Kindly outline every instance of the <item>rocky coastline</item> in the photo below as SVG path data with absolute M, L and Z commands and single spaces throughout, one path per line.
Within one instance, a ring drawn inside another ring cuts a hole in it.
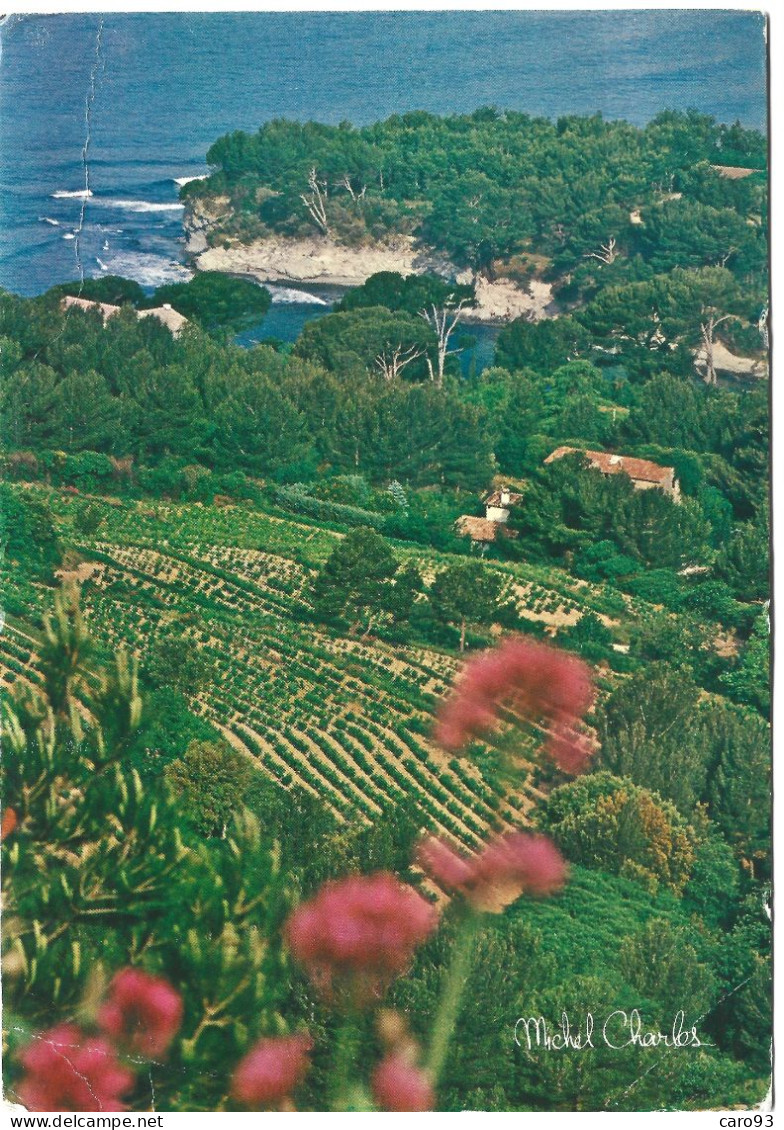
M 455 266 L 444 254 L 422 246 L 411 236 L 400 236 L 385 242 L 353 247 L 336 243 L 326 237 L 292 238 L 276 235 L 246 244 L 230 241 L 219 247 L 209 245 L 208 232 L 224 217 L 230 203 L 227 198 L 215 198 L 209 211 L 200 200 L 187 208 L 184 223 L 187 238 L 186 251 L 195 270 L 220 272 L 254 278 L 260 283 L 311 286 L 357 287 L 378 271 L 394 271 L 404 275 L 430 273 L 462 283 L 475 283 L 477 307 L 463 312 L 464 323 L 504 324 L 522 316 L 535 321 L 558 315 L 559 311 L 554 301 L 550 284 L 534 278 L 524 286 L 511 279 L 499 277 L 491 281 Z

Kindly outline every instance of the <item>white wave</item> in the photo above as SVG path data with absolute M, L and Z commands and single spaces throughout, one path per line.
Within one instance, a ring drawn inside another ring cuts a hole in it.
M 102 271 L 106 271 L 108 269 L 106 265 L 100 258 L 96 256 L 96 261 Z
M 172 178 L 174 183 L 181 187 L 192 182 L 208 179 L 209 173 L 200 175 L 181 177 Z
M 93 201 L 94 205 L 110 207 L 138 213 L 175 211 L 184 209 L 184 204 L 171 202 L 162 203 L 138 200 L 122 200 L 107 198 L 98 198 Z
M 330 306 L 329 302 L 311 293 L 291 288 L 280 287 L 266 284 L 266 288 L 270 293 L 273 304 L 302 304 L 322 306 Z
M 51 194 L 51 198 L 58 199 L 80 198 L 81 199 L 92 197 L 94 193 L 89 189 L 71 191 L 59 190 Z
M 71 232 L 67 232 L 61 237 L 65 240 L 74 240 L 75 238 L 75 234 Z
M 170 283 L 188 281 L 194 275 L 180 263 L 150 253 L 120 252 L 108 258 L 106 264 L 102 263 L 102 269 L 114 275 L 133 280 L 143 286 L 156 287 Z
M 44 222 L 53 226 L 59 226 L 60 222 L 58 220 L 45 216 L 39 216 L 39 222 Z

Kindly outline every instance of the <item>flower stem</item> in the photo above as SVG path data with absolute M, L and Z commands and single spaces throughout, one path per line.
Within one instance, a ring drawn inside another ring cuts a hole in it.
M 474 943 L 479 929 L 480 915 L 470 912 L 460 925 L 452 952 L 451 960 L 443 985 L 432 1029 L 427 1067 L 434 1087 L 442 1070 L 458 1017 L 462 995 L 470 973 L 473 956 Z
M 330 1109 L 337 1111 L 355 1110 L 353 1090 L 351 1080 L 356 1064 L 359 1039 L 359 1032 L 355 1017 L 349 1014 L 336 1033 L 335 1050 L 331 1080 L 331 1096 Z

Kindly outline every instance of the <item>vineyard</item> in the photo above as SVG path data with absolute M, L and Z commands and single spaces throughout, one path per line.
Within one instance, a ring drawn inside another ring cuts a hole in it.
M 339 819 L 371 819 L 391 804 L 399 805 L 422 826 L 445 833 L 467 846 L 479 841 L 489 825 L 519 824 L 541 795 L 541 785 L 551 771 L 536 759 L 537 732 L 529 727 L 516 738 L 516 789 L 480 767 L 494 762 L 491 748 L 477 748 L 475 759 L 451 759 L 429 739 L 433 713 L 460 666 L 455 655 L 444 649 L 341 636 L 303 618 L 310 580 L 342 534 L 313 525 L 239 506 L 175 505 L 93 498 L 101 520 L 92 539 L 76 533 L 72 520 L 80 501 L 67 491 L 25 487 L 48 504 L 66 545 L 73 546 L 63 578 L 81 584 L 83 608 L 93 637 L 105 654 L 123 646 L 143 657 L 151 645 L 174 634 L 195 644 L 209 671 L 205 684 L 188 695 L 190 709 L 285 788 L 297 785 L 325 800 Z M 490 565 L 511 575 L 521 617 L 547 625 L 574 623 L 588 607 L 624 634 L 619 614 L 637 618 L 646 610 L 626 608 L 617 595 L 540 567 L 500 564 Z M 40 633 L 26 619 L 10 616 L 0 642 L 3 679 L 37 680 L 36 649 Z M 425 579 L 451 560 L 447 556 L 402 545 L 397 549 L 402 560 L 414 560 Z M 36 588 L 32 621 L 48 606 L 49 592 Z

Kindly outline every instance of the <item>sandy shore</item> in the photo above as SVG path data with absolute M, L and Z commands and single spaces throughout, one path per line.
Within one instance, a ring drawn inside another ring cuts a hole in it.
M 403 275 L 431 273 L 463 283 L 475 281 L 478 306 L 465 312 L 463 320 L 496 323 L 506 322 L 523 315 L 535 321 L 556 314 L 550 285 L 533 279 L 526 289 L 509 279 L 500 278 L 492 282 L 482 278 L 474 279 L 470 272 L 462 272 L 443 255 L 416 247 L 413 237 L 402 237 L 388 243 L 355 248 L 335 244 L 323 238 L 291 239 L 276 236 L 246 245 L 234 245 L 228 248 L 204 248 L 201 240 L 192 239 L 189 245 L 197 269 L 252 276 L 260 282 L 351 287 L 359 286 L 370 276 L 381 271 L 394 271 Z

